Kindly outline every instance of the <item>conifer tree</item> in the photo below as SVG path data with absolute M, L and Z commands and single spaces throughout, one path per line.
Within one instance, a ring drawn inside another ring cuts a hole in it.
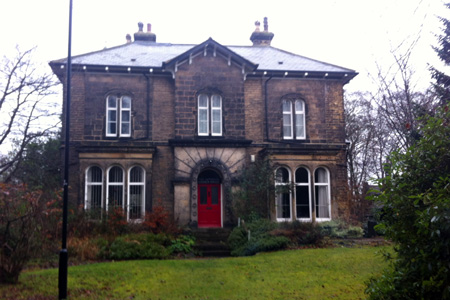
M 440 21 L 442 22 L 443 26 L 443 33 L 438 36 L 438 46 L 434 47 L 434 49 L 440 59 L 446 67 L 450 66 L 450 20 L 440 17 Z M 430 68 L 432 76 L 435 81 L 434 86 L 435 91 L 437 95 L 441 100 L 441 104 L 444 105 L 450 101 L 450 76 L 441 71 L 434 67 Z M 450 9 L 450 3 L 445 4 L 447 9 Z

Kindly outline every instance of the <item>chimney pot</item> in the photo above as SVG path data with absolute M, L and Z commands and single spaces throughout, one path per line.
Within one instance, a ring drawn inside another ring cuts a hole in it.
M 147 32 L 143 32 L 143 23 L 141 22 L 138 23 L 139 31 L 135 33 L 134 34 L 134 41 L 141 41 L 156 42 L 156 36 L 155 34 L 151 32 L 151 25 L 149 22 L 147 25 Z
M 268 20 L 266 16 L 264 19 L 264 31 L 260 31 L 260 22 L 258 21 L 255 22 L 256 27 L 255 31 L 251 35 L 250 39 L 253 43 L 253 46 L 270 46 L 272 40 L 274 36 L 274 34 L 268 31 Z
M 257 21 L 255 23 L 256 29 L 255 27 L 255 32 L 260 32 L 260 23 L 261 22 Z
M 127 43 L 131 43 L 131 36 L 132 35 L 128 34 L 127 33 L 126 38 Z

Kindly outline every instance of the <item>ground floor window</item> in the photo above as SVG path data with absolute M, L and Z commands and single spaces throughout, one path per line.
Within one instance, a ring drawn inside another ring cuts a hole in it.
M 311 220 L 311 200 L 310 183 L 310 179 L 309 181 L 310 175 L 308 169 L 304 168 L 305 167 L 301 167 L 296 170 L 295 175 L 295 191 L 296 213 L 296 218 L 302 220 Z
M 277 194 L 276 195 L 276 212 L 278 221 L 285 221 L 291 219 L 291 193 L 289 189 L 290 177 L 290 173 L 288 169 L 284 167 L 281 167 L 276 170 L 276 180 L 275 182 Z
M 129 206 L 128 213 L 128 219 L 140 219 L 144 215 L 144 211 L 145 197 L 144 199 L 145 191 L 145 173 L 142 167 L 135 166 L 129 170 L 128 191 Z
M 131 220 L 142 219 L 145 213 L 145 170 L 139 166 L 133 166 L 127 172 L 128 176 L 125 176 L 126 172 L 121 166 L 111 166 L 105 171 L 106 177 L 103 174 L 103 170 L 97 166 L 91 166 L 86 170 L 85 189 L 85 209 L 91 213 L 96 218 L 101 217 L 101 211 L 112 211 L 118 209 L 123 210 L 126 214 L 127 220 Z
M 324 168 L 318 168 L 315 172 L 315 190 L 316 220 L 328 220 L 331 218 L 330 213 L 330 195 L 329 176 L 329 172 Z
M 315 221 L 326 221 L 331 219 L 331 212 L 330 179 L 329 171 L 325 167 L 320 167 L 315 170 L 313 178 L 307 167 L 300 167 L 295 170 L 293 182 L 291 180 L 291 170 L 287 167 L 279 167 L 275 173 L 275 177 L 276 197 L 275 201 L 277 221 L 287 221 L 292 219 L 296 219 L 302 221 L 311 221 L 314 213 Z
M 90 211 L 93 218 L 101 218 L 101 212 L 103 205 L 103 173 L 102 169 L 97 166 L 91 166 L 87 171 L 85 180 L 86 184 L 85 199 L 85 209 Z

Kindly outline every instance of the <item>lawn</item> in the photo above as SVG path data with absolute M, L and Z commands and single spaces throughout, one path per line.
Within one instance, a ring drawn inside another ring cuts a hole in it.
M 293 250 L 259 254 L 251 257 L 208 259 L 160 260 L 142 260 L 100 263 L 70 267 L 68 287 L 69 299 L 280 299 L 364 299 L 365 282 L 374 274 L 379 274 L 386 264 L 379 253 L 382 249 L 389 250 L 389 247 L 365 247 L 345 248 L 337 248 Z M 58 294 L 58 269 L 53 269 L 24 272 L 20 278 L 20 283 L 14 286 L 0 286 L 0 299 L 56 299 Z

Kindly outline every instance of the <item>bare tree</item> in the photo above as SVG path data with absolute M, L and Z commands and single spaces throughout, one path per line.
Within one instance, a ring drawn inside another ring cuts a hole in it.
M 59 111 L 57 102 L 52 95 L 56 94 L 55 87 L 58 83 L 49 72 L 44 72 L 33 60 L 34 48 L 26 51 L 22 51 L 16 46 L 16 53 L 13 58 L 3 57 L 0 64 L 0 147 L 2 151 L 9 150 L 10 154 L 1 158 L 0 163 L 0 177 L 7 182 L 8 176 L 20 161 L 26 148 L 29 143 L 55 132 L 59 123 Z
M 416 90 L 413 80 L 415 75 L 410 62 L 411 54 L 415 44 L 411 44 L 403 55 L 398 49 L 392 50 L 393 64 L 386 69 L 378 68 L 373 80 L 377 87 L 376 92 L 359 92 L 345 95 L 346 137 L 349 143 L 347 158 L 350 190 L 352 191 L 353 207 L 353 215 L 363 218 L 367 211 L 368 206 L 365 200 L 368 184 L 372 179 L 381 179 L 385 177 L 385 164 L 389 162 L 389 156 L 394 151 L 404 151 L 420 138 L 422 125 L 421 116 L 432 113 L 438 102 L 430 91 L 420 92 Z

